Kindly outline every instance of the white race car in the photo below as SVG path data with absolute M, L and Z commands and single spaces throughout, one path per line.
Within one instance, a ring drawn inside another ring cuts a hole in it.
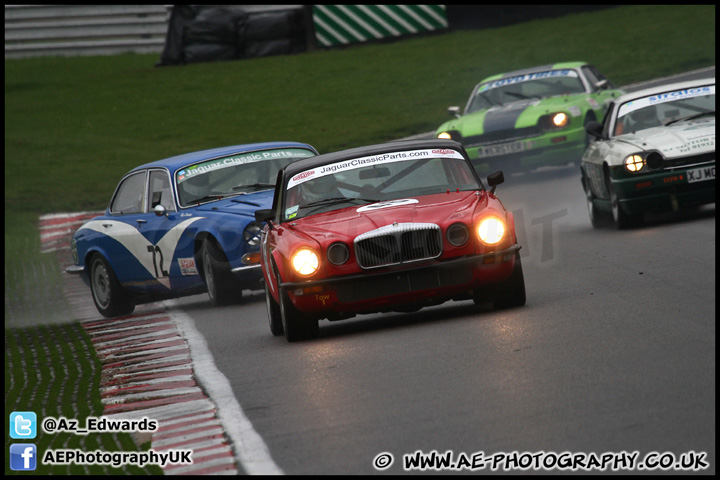
M 589 146 L 583 156 L 581 166 L 582 183 L 586 194 L 588 210 L 592 225 L 596 228 L 613 223 L 620 229 L 641 223 L 645 212 L 676 211 L 683 207 L 715 203 L 715 78 L 706 78 L 650 88 L 620 96 L 610 106 L 603 123 L 590 122 L 585 130 L 596 139 Z

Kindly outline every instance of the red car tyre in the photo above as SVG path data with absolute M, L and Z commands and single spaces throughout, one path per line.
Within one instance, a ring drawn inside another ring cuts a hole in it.
M 292 342 L 312 338 L 316 336 L 319 330 L 318 320 L 310 318 L 297 310 L 290 300 L 286 291 L 280 288 L 280 314 L 285 335 L 287 342 Z
M 284 330 L 280 308 L 277 302 L 275 301 L 270 292 L 267 283 L 265 283 L 265 291 L 266 305 L 271 333 L 275 336 L 280 336 L 284 334 Z
M 515 265 L 512 273 L 506 281 L 496 287 L 492 301 L 495 309 L 501 309 L 515 307 L 525 305 L 526 301 L 526 296 L 523 271 L 520 257 L 518 253 L 515 260 Z

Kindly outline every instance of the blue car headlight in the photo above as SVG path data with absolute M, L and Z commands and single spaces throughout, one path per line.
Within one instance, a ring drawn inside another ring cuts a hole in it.
M 254 222 L 250 222 L 245 228 L 243 233 L 243 237 L 246 243 L 251 246 L 256 246 L 260 244 L 261 240 L 261 233 L 262 227 L 260 223 Z

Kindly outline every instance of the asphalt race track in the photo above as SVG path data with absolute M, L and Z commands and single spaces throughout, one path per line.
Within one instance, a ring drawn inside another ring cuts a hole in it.
M 526 454 L 625 454 L 641 460 L 701 458 L 709 465 L 698 473 L 715 472 L 715 204 L 684 212 L 650 216 L 644 226 L 628 230 L 595 230 L 590 225 L 578 172 L 572 166 L 513 176 L 496 190 L 507 209 L 514 213 L 521 243 L 527 294 L 527 306 L 498 312 L 466 302 L 452 302 L 410 314 L 370 315 L 333 323 L 322 320 L 319 339 L 292 344 L 270 334 L 262 292 L 247 292 L 243 305 L 212 309 L 205 295 L 183 299 L 175 305 L 193 318 L 249 421 L 265 443 L 275 463 L 286 474 L 378 474 L 375 464 L 395 459 L 382 473 L 404 473 L 404 454 L 451 453 L 452 459 L 489 457 L 505 451 L 515 472 L 534 472 Z M 621 463 L 607 465 L 606 473 L 638 473 Z M 504 472 L 501 463 L 496 471 L 487 466 L 474 473 Z
M 249 292 L 243 305 L 212 309 L 206 296 L 189 297 L 178 302 L 204 336 L 220 371 L 227 377 L 244 412 L 267 445 L 277 466 L 287 474 L 377 474 L 372 462 L 379 453 L 391 453 L 395 460 L 386 473 L 403 473 L 403 454 L 452 451 L 453 456 L 504 452 L 639 453 L 639 459 L 650 453 L 706 452 L 710 467 L 702 473 L 714 472 L 715 443 L 715 205 L 689 212 L 651 217 L 644 227 L 628 230 L 594 230 L 589 223 L 582 189 L 576 169 L 569 168 L 512 177 L 496 191 L 516 219 L 522 248 L 528 302 L 524 307 L 497 312 L 470 302 L 452 302 L 411 314 L 369 315 L 339 322 L 322 321 L 319 339 L 292 344 L 270 334 L 262 292 Z
M 321 321 L 319 338 L 291 344 L 270 334 L 263 291 L 245 291 L 241 305 L 213 308 L 206 294 L 141 307 L 125 323 L 168 329 L 164 345 L 163 361 L 182 350 L 175 367 L 191 377 L 174 381 L 199 407 L 188 402 L 172 415 L 157 404 L 169 402 L 167 394 L 151 403 L 155 410 L 191 426 L 173 431 L 163 442 L 184 442 L 193 436 L 206 443 L 206 436 L 219 437 L 205 465 L 167 469 L 165 473 L 397 474 L 420 471 L 406 466 L 404 456 L 446 456 L 464 473 L 548 473 L 544 466 L 566 467 L 566 473 L 640 473 L 639 462 L 677 462 L 702 469 L 670 468 L 667 473 L 715 473 L 715 205 L 648 217 L 645 225 L 627 230 L 591 228 L 577 167 L 567 166 L 514 175 L 497 187 L 496 193 L 515 217 L 525 276 L 527 305 L 498 312 L 470 301 L 448 303 L 416 312 L 361 316 L 338 322 Z M 86 286 L 72 287 L 68 281 L 67 288 L 81 304 L 84 329 L 105 328 L 99 335 L 116 335 L 116 321 L 99 321 Z M 147 415 L 124 400 L 106 401 L 106 413 Z M 231 439 L 236 466 L 224 440 Z M 600 459 L 604 468 L 592 468 L 592 459 Z M 130 348 L 141 348 L 128 339 L 121 340 Z M 428 470 L 451 474 L 450 467 Z M 208 416 L 221 422 L 207 426 Z M 575 470 L 561 459 L 574 461 Z

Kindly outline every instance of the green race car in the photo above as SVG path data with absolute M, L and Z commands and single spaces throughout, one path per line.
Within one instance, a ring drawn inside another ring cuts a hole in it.
M 477 170 L 489 172 L 503 170 L 506 175 L 523 168 L 527 169 L 553 165 L 565 165 L 570 162 L 578 164 L 590 140 L 584 126 L 591 121 L 602 121 L 609 103 L 624 92 L 615 88 L 613 84 L 593 66 L 584 62 L 566 62 L 515 71 L 486 78 L 475 87 L 461 116 L 458 106 L 448 107 L 448 112 L 455 117 L 440 126 L 436 132 L 437 137 L 455 140 L 463 144 Z

